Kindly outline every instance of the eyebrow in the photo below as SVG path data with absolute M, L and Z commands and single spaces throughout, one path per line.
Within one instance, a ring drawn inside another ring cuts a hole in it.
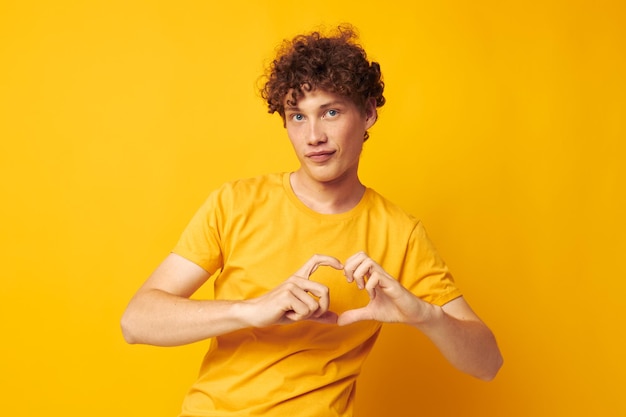
M 345 100 L 337 100 L 330 102 L 320 105 L 318 109 L 322 110 L 325 109 L 339 105 L 344 105 L 346 104 Z M 285 111 L 301 111 L 299 107 L 297 106 L 288 106 L 284 107 Z

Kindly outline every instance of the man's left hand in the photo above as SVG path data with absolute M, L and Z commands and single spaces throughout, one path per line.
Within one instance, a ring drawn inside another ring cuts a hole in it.
M 359 252 L 348 259 L 344 264 L 344 273 L 348 283 L 355 283 L 359 289 L 364 289 L 369 293 L 370 301 L 367 306 L 360 308 L 346 311 L 339 316 L 337 323 L 341 326 L 364 320 L 374 320 L 382 322 L 416 324 L 427 321 L 433 312 L 434 306 L 418 298 L 405 288 L 364 252 Z

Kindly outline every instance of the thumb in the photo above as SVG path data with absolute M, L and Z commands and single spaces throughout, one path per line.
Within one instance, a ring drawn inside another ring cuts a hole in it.
M 326 312 L 318 317 L 307 319 L 310 321 L 314 321 L 319 323 L 330 324 L 336 324 L 338 319 L 338 315 L 335 313 L 330 311 L 326 311 Z
M 373 320 L 373 318 L 366 307 L 356 309 L 348 310 L 342 313 L 337 319 L 337 323 L 339 326 L 343 326 L 355 323 L 360 321 L 367 320 Z

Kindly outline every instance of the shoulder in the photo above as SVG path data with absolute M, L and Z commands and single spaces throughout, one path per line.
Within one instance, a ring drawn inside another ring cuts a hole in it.
M 392 222 L 397 223 L 405 227 L 414 227 L 421 222 L 415 216 L 408 212 L 398 205 L 377 192 L 374 189 L 368 188 L 368 211 L 371 216 L 380 216 Z
M 253 177 L 238 179 L 226 182 L 217 190 L 232 190 L 236 192 L 240 192 L 262 188 L 277 186 L 281 186 L 284 173 L 271 173 Z
M 234 180 L 226 182 L 212 192 L 211 195 L 221 199 L 225 198 L 244 199 L 249 200 L 272 192 L 282 188 L 282 183 L 283 173 L 273 173 L 247 178 Z
M 226 182 L 211 191 L 202 206 L 201 210 L 208 213 L 212 212 L 224 215 L 229 212 L 229 217 L 237 213 L 245 214 L 263 207 L 278 203 L 276 201 L 282 201 L 281 195 L 284 195 L 282 184 L 283 173 L 274 173 L 259 176 L 234 180 Z

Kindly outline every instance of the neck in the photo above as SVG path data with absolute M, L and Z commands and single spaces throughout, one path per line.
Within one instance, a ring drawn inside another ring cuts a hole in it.
M 346 212 L 354 208 L 360 201 L 365 191 L 365 186 L 362 184 L 357 176 L 348 180 L 338 181 L 326 183 L 306 181 L 306 177 L 299 170 L 290 175 L 290 184 L 295 194 L 306 206 L 315 211 L 322 214 L 336 214 Z

